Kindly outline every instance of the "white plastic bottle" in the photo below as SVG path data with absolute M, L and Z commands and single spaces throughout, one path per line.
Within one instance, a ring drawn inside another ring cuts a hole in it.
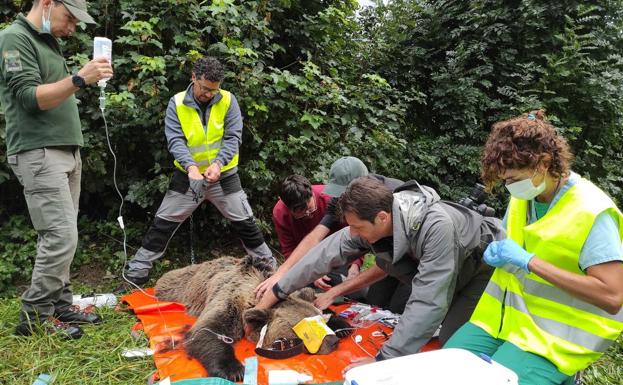
M 106 58 L 110 62 L 112 62 L 112 42 L 110 39 L 103 37 L 95 37 L 93 43 L 94 50 L 93 53 L 93 59 L 101 58 L 102 57 Z M 98 86 L 105 87 L 108 79 L 110 78 L 106 78 L 98 81 Z
M 310 381 L 314 378 L 304 373 L 300 373 L 296 371 L 292 370 L 270 370 L 268 373 L 268 385 L 296 385 Z
M 88 296 L 74 295 L 72 300 L 73 304 L 78 306 L 83 310 L 87 307 L 91 305 L 98 307 L 114 307 L 117 303 L 117 299 L 115 295 L 111 293 L 107 293 L 103 294 L 96 294 Z

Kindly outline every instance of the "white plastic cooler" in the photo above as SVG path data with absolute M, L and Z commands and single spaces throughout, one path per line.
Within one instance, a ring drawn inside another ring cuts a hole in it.
M 353 368 L 346 373 L 344 385 L 447 385 L 451 384 L 470 385 L 518 385 L 518 377 L 513 371 L 493 361 L 481 358 L 468 351 L 460 349 L 444 349 L 420 353 L 374 363 Z

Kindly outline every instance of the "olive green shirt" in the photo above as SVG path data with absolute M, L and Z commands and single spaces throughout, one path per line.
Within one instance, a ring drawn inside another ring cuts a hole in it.
M 0 32 L 0 52 L 2 56 L 0 63 L 0 104 L 5 113 L 6 129 L 7 155 L 12 155 L 23 151 L 50 146 L 69 145 L 83 146 L 83 140 L 76 98 L 72 95 L 55 108 L 43 111 L 39 107 L 35 96 L 37 86 L 56 82 L 69 76 L 70 72 L 64 58 L 58 41 L 51 34 L 42 32 L 20 14 L 10 26 Z

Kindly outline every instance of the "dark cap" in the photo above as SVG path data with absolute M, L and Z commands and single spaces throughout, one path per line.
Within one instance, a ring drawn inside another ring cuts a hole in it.
M 87 4 L 85 0 L 61 0 L 61 1 L 73 16 L 80 21 L 84 22 L 88 24 L 96 24 L 93 18 L 88 14 L 87 9 Z
M 338 197 L 342 195 L 350 182 L 356 178 L 368 175 L 368 169 L 362 161 L 355 157 L 349 156 L 340 158 L 333 163 L 330 170 L 329 181 L 322 192 L 333 197 Z

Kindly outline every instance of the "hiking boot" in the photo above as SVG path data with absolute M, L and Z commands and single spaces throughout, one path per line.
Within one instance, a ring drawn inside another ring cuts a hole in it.
M 98 324 L 102 322 L 102 318 L 98 315 L 90 311 L 86 311 L 82 310 L 77 306 L 72 305 L 61 311 L 55 313 L 55 317 L 60 321 L 64 323 L 73 324 Z
M 40 331 L 49 335 L 55 335 L 65 340 L 72 340 L 81 338 L 83 334 L 82 329 L 78 326 L 62 322 L 54 318 L 51 318 L 39 324 L 23 323 L 18 324 L 15 330 L 15 334 L 19 336 L 30 336 Z
M 138 288 L 136 287 L 142 288 L 144 284 L 148 283 L 149 277 L 145 277 L 139 278 L 126 276 L 122 283 L 118 287 L 113 290 L 113 294 L 118 295 L 124 295 Z

